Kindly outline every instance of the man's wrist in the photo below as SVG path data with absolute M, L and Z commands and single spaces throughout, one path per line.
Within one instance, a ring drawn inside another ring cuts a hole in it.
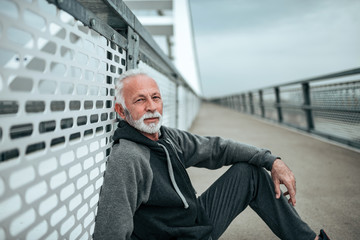
M 271 170 L 272 170 L 276 161 L 278 160 L 282 161 L 280 157 L 276 157 L 272 165 Z

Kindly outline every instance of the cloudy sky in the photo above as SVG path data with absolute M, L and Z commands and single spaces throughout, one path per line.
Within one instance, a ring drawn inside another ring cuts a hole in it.
M 280 83 L 289 82 L 340 71 L 360 67 L 360 0 L 354 0 L 215 0 L 189 0 L 191 9 L 203 92 L 204 96 L 211 97 L 241 92 Z

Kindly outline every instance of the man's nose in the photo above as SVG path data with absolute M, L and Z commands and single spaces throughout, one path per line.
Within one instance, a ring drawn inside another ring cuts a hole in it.
M 155 112 L 156 110 L 156 104 L 151 98 L 148 102 L 147 100 L 146 111 L 148 111 Z

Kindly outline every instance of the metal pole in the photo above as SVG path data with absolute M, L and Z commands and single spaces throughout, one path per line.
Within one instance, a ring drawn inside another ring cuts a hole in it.
M 248 97 L 249 95 L 249 102 L 250 110 L 250 114 L 252 114 L 253 116 L 254 112 L 254 107 L 253 100 L 253 96 L 252 92 L 249 92 Z
M 263 99 L 263 91 L 261 90 L 259 90 L 259 102 L 261 113 L 261 117 L 264 118 L 265 118 L 265 111 Z
M 247 95 L 243 94 L 240 96 L 242 97 L 243 109 L 244 112 L 247 112 L 246 100 L 246 96 Z
M 280 91 L 279 87 L 275 87 L 275 92 L 276 102 L 275 104 L 277 109 L 278 117 L 278 122 L 283 122 L 282 112 L 281 105 Z
M 305 113 L 307 124 L 307 129 L 309 132 L 314 129 L 314 123 L 312 113 L 311 102 L 310 91 L 310 87 L 309 82 L 306 82 L 302 84 L 303 97 L 304 101 L 303 105 L 303 109 Z

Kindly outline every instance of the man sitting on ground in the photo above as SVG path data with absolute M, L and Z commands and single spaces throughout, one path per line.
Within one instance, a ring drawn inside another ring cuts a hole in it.
M 257 213 L 277 236 L 282 239 L 302 239 L 306 240 L 321 239 L 329 239 L 323 231 L 317 236 L 299 216 L 294 208 L 296 201 L 295 195 L 296 191 L 294 175 L 279 157 L 272 155 L 269 151 L 218 137 L 204 137 L 195 135 L 188 132 L 162 126 L 163 103 L 158 85 L 149 75 L 139 70 L 130 70 L 117 79 L 115 111 L 124 119 L 120 121 L 113 137 L 114 143 L 107 165 L 97 213 L 94 235 L 94 239 L 142 239 L 146 240 L 189 239 L 218 239 L 236 216 L 249 206 Z M 233 165 L 200 196 L 196 196 L 186 169 L 191 166 L 216 169 L 226 165 Z M 282 196 L 279 184 L 284 184 L 288 190 Z M 267 173 L 265 169 L 271 171 L 271 176 Z M 284 196 L 289 195 L 289 200 Z

